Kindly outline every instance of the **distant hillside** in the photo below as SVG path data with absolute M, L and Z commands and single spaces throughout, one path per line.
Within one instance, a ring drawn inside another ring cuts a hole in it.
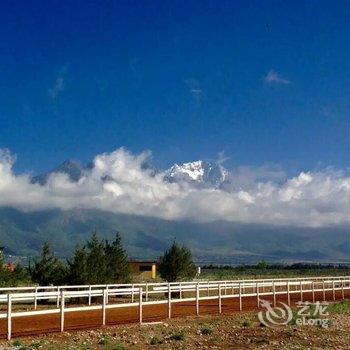
M 93 230 L 98 231 L 104 238 L 112 238 L 115 231 L 120 231 L 129 255 L 136 258 L 156 258 L 169 244 L 174 238 L 190 247 L 197 261 L 209 263 L 249 263 L 258 261 L 263 258 L 272 261 L 318 261 L 322 262 L 350 261 L 350 230 L 346 228 L 334 228 L 320 229 L 279 227 L 256 225 L 245 225 L 221 221 L 203 224 L 184 221 L 170 221 L 139 216 L 115 214 L 96 210 L 52 210 L 27 213 L 11 208 L 0 208 L 0 244 L 5 246 L 8 254 L 33 256 L 37 254 L 43 242 L 48 241 L 52 244 L 57 254 L 62 257 L 69 257 L 77 243 L 83 243 Z

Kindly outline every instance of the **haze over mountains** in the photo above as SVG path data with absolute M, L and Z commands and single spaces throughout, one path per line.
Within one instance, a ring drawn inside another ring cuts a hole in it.
M 304 172 L 290 179 L 280 168 L 266 167 L 252 168 L 242 167 L 229 171 L 219 162 L 201 160 L 172 165 L 167 171 L 152 168 L 148 152 L 134 155 L 124 149 L 119 149 L 114 152 L 97 155 L 86 167 L 77 162 L 68 160 L 48 172 L 34 176 L 25 174 L 15 175 L 12 170 L 14 160 L 8 151 L 0 156 L 0 243 L 7 247 L 7 252 L 16 255 L 35 255 L 44 241 L 51 241 L 60 256 L 69 256 L 77 242 L 83 242 L 95 229 L 104 237 L 111 238 L 115 231 L 120 231 L 130 255 L 139 258 L 156 258 L 174 238 L 185 243 L 192 249 L 197 259 L 203 262 L 225 263 L 254 262 L 263 259 L 285 261 L 349 261 L 350 251 L 349 228 L 349 204 L 350 180 L 345 173 L 331 169 L 315 172 Z
M 243 224 L 221 221 L 217 221 L 209 223 L 196 223 L 186 220 L 166 220 L 141 216 L 113 213 L 99 210 L 85 209 L 62 210 L 58 209 L 44 210 L 32 212 L 24 212 L 17 209 L 1 207 L 0 212 L 0 241 L 6 248 L 6 254 L 25 256 L 36 256 L 44 241 L 50 241 L 59 257 L 69 257 L 77 243 L 83 243 L 95 229 L 102 237 L 111 238 L 117 230 L 121 233 L 126 249 L 131 257 L 142 259 L 154 259 L 158 257 L 173 239 L 185 244 L 191 248 L 197 261 L 204 263 L 230 264 L 247 263 L 255 263 L 263 259 L 271 261 L 291 262 L 300 261 L 325 262 L 349 262 L 350 251 L 349 230 L 345 228 L 324 228 L 320 229 L 308 228 L 282 227 L 267 225 Z

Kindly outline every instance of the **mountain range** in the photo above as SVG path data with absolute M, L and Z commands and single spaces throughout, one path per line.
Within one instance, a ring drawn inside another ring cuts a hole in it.
M 205 263 L 227 264 L 252 263 L 265 259 L 272 261 L 292 262 L 299 261 L 336 262 L 350 262 L 350 250 L 349 229 L 345 227 L 321 228 L 317 229 L 267 225 L 245 224 L 223 221 L 217 221 L 206 223 L 198 223 L 185 220 L 166 220 L 157 218 L 113 213 L 100 210 L 84 209 L 63 210 L 55 209 L 26 212 L 10 207 L 0 207 L 0 245 L 5 246 L 5 251 L 8 255 L 32 257 L 38 253 L 44 241 L 49 241 L 58 255 L 63 258 L 70 257 L 77 243 L 82 244 L 95 230 L 104 238 L 111 239 L 116 231 L 120 232 L 130 257 L 141 259 L 156 259 L 174 239 L 190 247 L 197 262 Z M 164 172 L 164 180 L 171 182 L 185 182 L 193 186 L 224 189 L 232 184 L 231 174 L 219 163 L 199 160 L 194 162 L 174 165 Z M 52 173 L 66 173 L 72 181 L 78 181 L 92 165 L 83 166 L 75 161 L 67 161 L 52 170 L 32 178 L 32 182 L 45 184 Z
M 230 173 L 220 163 L 200 160 L 192 162 L 189 162 L 181 164 L 175 164 L 164 172 L 164 180 L 171 182 L 186 182 L 197 187 L 205 187 L 222 188 L 224 184 L 229 182 Z M 85 166 L 81 165 L 80 163 L 73 160 L 66 160 L 61 164 L 49 171 L 33 177 L 31 182 L 36 183 L 45 184 L 48 180 L 50 175 L 56 173 L 60 173 L 68 175 L 69 179 L 74 182 L 78 181 L 84 174 L 84 172 L 91 169 L 91 163 Z M 158 170 L 152 168 L 153 174 L 158 173 Z M 150 168 L 150 164 L 144 164 L 144 167 Z

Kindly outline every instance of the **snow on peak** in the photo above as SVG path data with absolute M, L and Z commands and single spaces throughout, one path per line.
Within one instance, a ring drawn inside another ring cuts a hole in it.
M 210 186 L 220 187 L 223 182 L 227 180 L 228 175 L 228 171 L 220 164 L 216 162 L 211 162 L 200 160 L 181 164 L 176 164 L 166 171 L 165 175 L 165 179 L 170 182 L 179 182 L 183 181 L 193 183 Z

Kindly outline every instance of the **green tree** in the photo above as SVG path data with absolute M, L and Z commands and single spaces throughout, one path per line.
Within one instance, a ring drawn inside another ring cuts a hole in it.
M 77 245 L 73 256 L 71 260 L 68 260 L 69 274 L 68 280 L 67 282 L 71 284 L 87 284 L 88 282 L 87 259 L 87 254 L 86 249 L 85 247 L 81 247 Z
M 49 245 L 47 242 L 43 245 L 40 257 L 34 262 L 34 266 L 30 266 L 30 272 L 32 280 L 40 285 L 48 285 L 52 284 L 57 285 L 64 283 L 66 279 L 67 275 L 67 269 L 65 265 L 57 258 L 51 250 Z
M 68 260 L 69 272 L 68 283 L 73 284 L 100 284 L 122 282 L 129 282 L 131 273 L 126 252 L 123 248 L 120 235 L 117 233 L 113 242 L 111 243 L 101 240 L 95 231 L 83 247 L 77 246 L 75 250 L 74 255 L 71 260 Z
M 184 246 L 180 246 L 174 241 L 170 248 L 166 250 L 164 254 L 159 258 L 158 265 L 158 270 L 162 278 L 169 282 L 177 281 L 187 279 L 191 279 L 195 276 L 196 272 L 196 268 L 192 260 L 192 254 L 190 250 Z
M 111 283 L 125 283 L 130 281 L 131 277 L 131 272 L 127 254 L 122 245 L 121 238 L 120 234 L 117 232 L 115 236 L 115 240 L 111 243 L 106 240 L 105 246 L 105 250 L 107 265 L 107 271 L 108 281 Z
M 266 270 L 268 268 L 268 264 L 265 260 L 261 260 L 257 265 L 257 268 L 262 270 Z
M 86 267 L 87 277 L 87 283 L 91 284 L 108 283 L 107 268 L 107 263 L 105 253 L 105 244 L 98 236 L 96 232 L 94 232 L 91 237 L 91 238 L 87 243 L 86 247 L 87 251 Z

